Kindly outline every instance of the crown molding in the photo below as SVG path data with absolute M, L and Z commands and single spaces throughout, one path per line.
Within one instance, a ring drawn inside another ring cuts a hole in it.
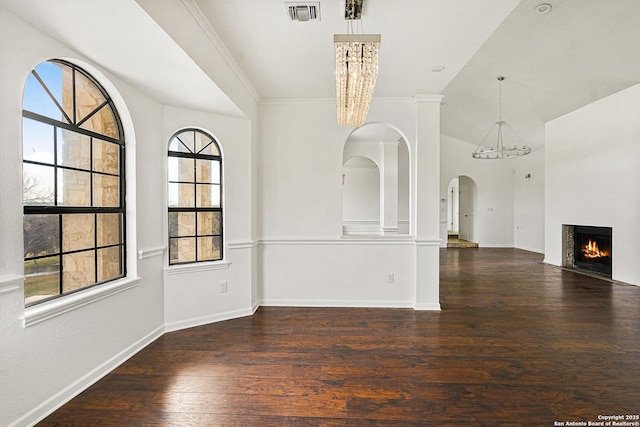
M 229 66 L 248 91 L 256 103 L 261 103 L 261 98 L 255 88 L 249 80 L 217 34 L 211 24 L 197 4 L 195 0 L 181 0 L 182 3 L 195 20 L 199 26 L 204 32 L 208 38 L 219 51 Z
M 430 102 L 441 103 L 443 98 L 443 95 L 433 94 L 417 94 L 412 97 L 412 99 L 416 102 L 423 102 L 427 103 Z

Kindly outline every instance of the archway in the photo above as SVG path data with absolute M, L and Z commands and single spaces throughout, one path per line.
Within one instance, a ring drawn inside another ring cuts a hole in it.
M 353 131 L 345 143 L 343 153 L 343 235 L 359 234 L 364 235 L 393 235 L 410 233 L 410 166 L 408 145 L 403 135 L 390 124 L 371 123 Z M 373 202 L 372 196 L 374 187 L 378 189 L 378 217 L 374 220 L 371 216 L 373 211 L 370 206 Z M 361 186 L 361 192 L 356 194 L 353 190 L 355 184 Z M 362 216 L 366 210 L 368 217 Z M 358 217 L 354 215 L 359 212 Z
M 474 180 L 467 176 L 461 175 L 452 179 L 449 184 L 447 192 L 447 227 L 448 247 L 477 247 L 477 243 L 475 243 L 476 217 L 477 193 L 477 186 Z

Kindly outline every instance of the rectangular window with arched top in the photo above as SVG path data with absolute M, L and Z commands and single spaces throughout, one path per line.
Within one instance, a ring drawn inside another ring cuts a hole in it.
M 168 212 L 169 264 L 181 264 L 208 261 L 215 261 L 223 259 L 222 206 L 222 159 L 219 147 L 213 137 L 198 129 L 187 129 L 179 132 L 172 137 L 169 144 L 168 159 Z
M 28 75 L 23 98 L 23 211 L 25 295 L 25 305 L 29 306 L 96 285 L 124 277 L 126 273 L 125 256 L 125 194 L 124 163 L 125 152 L 124 135 L 116 108 L 104 88 L 83 69 L 66 61 L 50 60 L 40 64 Z

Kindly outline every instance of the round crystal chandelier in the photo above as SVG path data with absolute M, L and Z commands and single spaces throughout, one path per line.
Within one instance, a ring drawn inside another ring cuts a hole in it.
M 497 78 L 499 82 L 499 119 L 492 127 L 480 144 L 472 153 L 472 157 L 476 159 L 505 159 L 518 157 L 526 155 L 531 152 L 531 147 L 525 143 L 523 139 L 515 132 L 515 130 L 502 119 L 502 83 L 505 79 L 502 75 Z M 516 143 L 511 147 L 505 146 L 503 131 L 505 128 L 510 130 L 521 144 Z M 495 145 L 491 145 L 487 148 L 484 146 L 486 141 L 497 127 L 497 137 Z

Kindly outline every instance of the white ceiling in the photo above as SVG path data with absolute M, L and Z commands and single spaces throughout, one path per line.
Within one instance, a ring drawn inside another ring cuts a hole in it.
M 498 75 L 506 76 L 503 85 L 503 118 L 535 149 L 544 146 L 544 123 L 593 101 L 640 82 L 640 0 L 544 0 L 552 4 L 552 11 L 542 16 L 533 11 L 543 0 L 365 0 L 362 20 L 365 33 L 380 33 L 382 37 L 379 66 L 379 75 L 374 97 L 406 97 L 418 94 L 443 94 L 442 127 L 443 133 L 478 145 L 498 118 Z M 334 98 L 334 57 L 332 34 L 347 32 L 343 16 L 344 0 L 320 0 L 321 22 L 288 22 L 283 0 L 188 0 L 196 3 L 262 99 L 295 98 Z M 436 74 L 430 70 L 437 65 L 446 66 L 445 70 Z
M 320 0 L 320 21 L 298 22 L 289 21 L 286 13 L 285 0 L 191 0 L 197 5 L 240 67 L 263 99 L 335 98 L 335 70 L 333 34 L 347 32 L 347 22 L 344 18 L 345 0 Z M 365 33 L 379 33 L 383 36 L 380 49 L 379 74 L 375 97 L 401 97 L 441 92 L 449 82 L 517 4 L 519 0 L 364 0 L 362 24 Z M 431 73 L 430 68 L 437 65 L 445 65 L 446 69 L 440 73 Z
M 544 0 L 554 6 L 552 12 L 546 15 L 536 15 L 534 8 L 541 0 L 522 0 L 520 3 L 443 91 L 445 106 L 442 110 L 442 132 L 477 145 L 496 120 L 498 112 L 498 76 L 503 74 L 503 117 L 534 149 L 544 145 L 544 123 L 592 102 L 640 82 L 640 0 Z
M 382 34 L 378 82 L 373 97 L 408 97 L 419 94 L 443 94 L 442 132 L 477 145 L 498 118 L 498 75 L 503 75 L 503 116 L 534 149 L 544 145 L 544 122 L 605 96 L 640 82 L 640 0 L 365 0 L 363 15 L 364 32 Z M 1 4 L 29 22 L 73 47 L 95 62 L 169 104 L 209 111 L 211 98 L 220 100 L 216 111 L 236 115 L 240 112 L 177 43 L 133 0 L 0 0 Z M 346 33 L 347 25 L 343 18 L 344 0 L 320 0 L 320 22 L 288 22 L 284 0 L 156 0 L 188 8 L 189 14 L 180 15 L 184 26 L 196 26 L 196 19 L 205 18 L 248 80 L 251 91 L 261 99 L 333 99 L 335 95 L 333 33 Z M 545 16 L 534 13 L 534 7 L 544 1 L 552 4 L 553 11 Z M 431 72 L 431 66 L 446 66 L 442 73 Z

